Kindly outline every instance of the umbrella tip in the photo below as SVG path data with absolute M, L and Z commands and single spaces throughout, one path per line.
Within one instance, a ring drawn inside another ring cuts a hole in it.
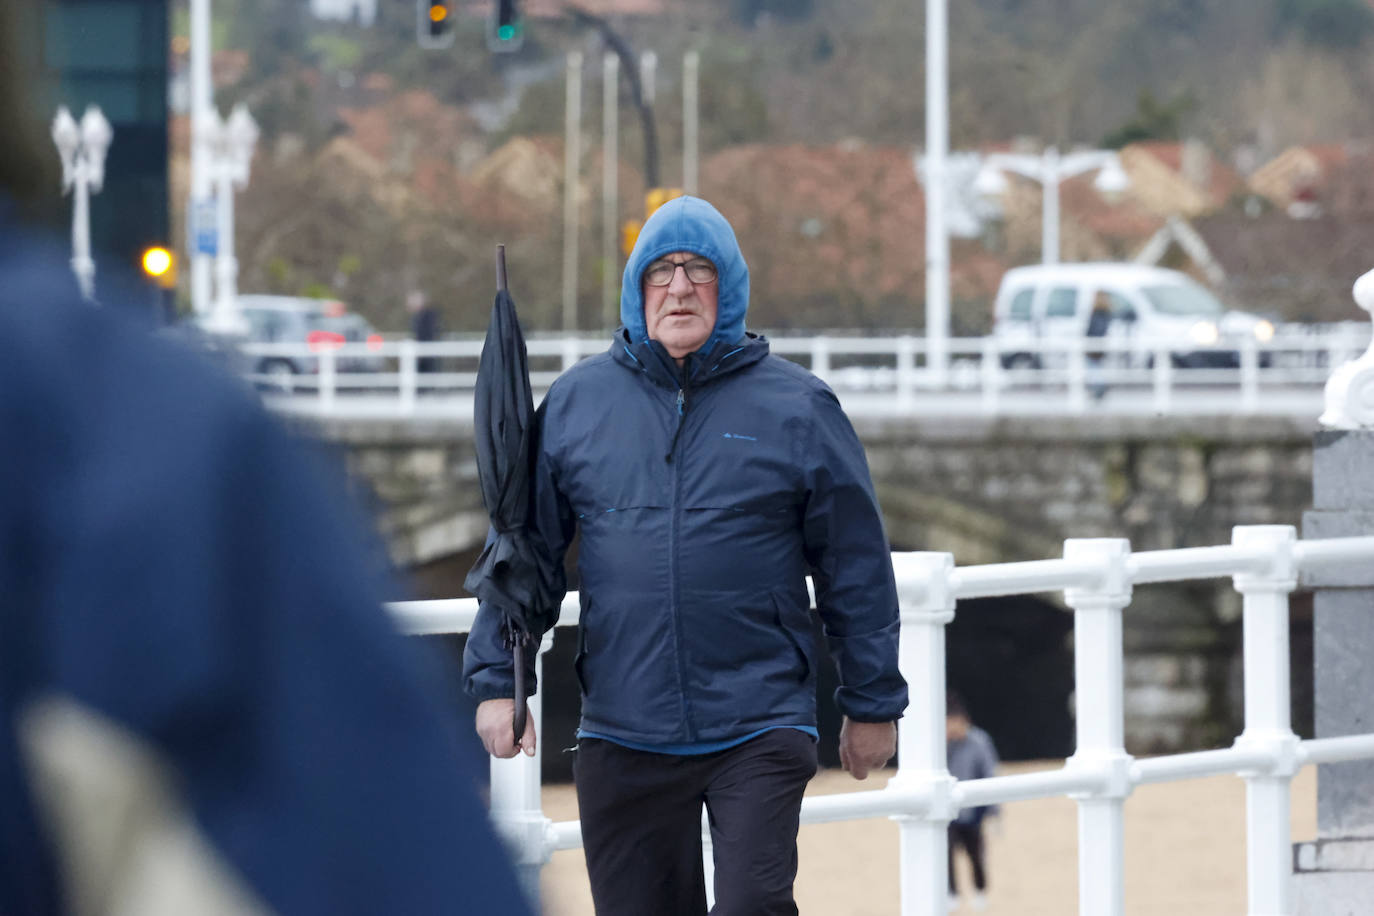
M 505 256 L 505 244 L 498 244 L 496 247 L 496 265 L 497 287 L 498 292 L 507 290 L 507 276 Z

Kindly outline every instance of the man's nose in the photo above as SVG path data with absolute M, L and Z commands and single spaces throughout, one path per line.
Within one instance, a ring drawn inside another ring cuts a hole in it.
M 668 292 L 673 295 L 680 298 L 684 297 L 691 293 L 694 289 L 694 285 L 687 276 L 685 268 L 679 265 L 674 268 L 673 276 L 668 288 Z

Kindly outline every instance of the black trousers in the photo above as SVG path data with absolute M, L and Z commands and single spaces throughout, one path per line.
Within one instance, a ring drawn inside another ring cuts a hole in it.
M 793 893 L 797 864 L 796 842 L 803 791 L 818 767 L 815 740 L 794 728 L 779 728 L 728 750 L 702 755 L 669 755 L 636 751 L 608 741 L 580 739 L 574 767 L 584 849 L 597 916 L 701 916 L 707 912 L 701 829 L 702 806 L 708 812 L 715 862 L 715 916 L 797 916 Z
M 949 888 L 951 893 L 956 893 L 954 857 L 957 847 L 962 846 L 969 857 L 972 867 L 975 888 L 980 892 L 986 889 L 986 878 L 984 856 L 984 842 L 981 822 L 972 824 L 963 824 L 951 822 L 948 829 L 949 877 Z

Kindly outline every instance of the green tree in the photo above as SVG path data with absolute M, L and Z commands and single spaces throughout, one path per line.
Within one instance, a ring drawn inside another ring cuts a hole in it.
M 1165 102 L 1158 101 L 1150 90 L 1144 89 L 1138 95 L 1136 112 L 1132 119 L 1105 135 L 1100 142 L 1101 146 L 1108 149 L 1118 149 L 1130 143 L 1148 140 L 1176 140 L 1180 138 L 1183 120 L 1196 109 L 1197 103 L 1191 92 L 1186 90 Z

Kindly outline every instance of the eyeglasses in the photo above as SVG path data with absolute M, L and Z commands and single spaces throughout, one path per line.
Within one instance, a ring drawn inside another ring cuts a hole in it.
M 682 267 L 687 277 L 693 284 L 702 285 L 716 281 L 717 271 L 713 263 L 704 259 L 696 259 L 683 263 L 679 263 L 666 260 L 655 261 L 643 272 L 643 280 L 648 286 L 661 287 L 668 286 L 672 282 L 678 268 Z

